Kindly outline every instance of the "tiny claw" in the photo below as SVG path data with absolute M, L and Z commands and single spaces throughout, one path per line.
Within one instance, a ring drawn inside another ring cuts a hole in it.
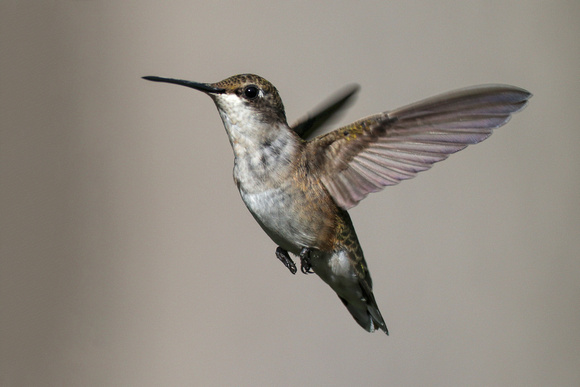
M 314 273 L 310 261 L 310 249 L 307 247 L 303 247 L 300 253 L 301 267 L 301 272 L 305 274 L 309 274 Z
M 297 268 L 295 264 L 291 258 L 290 257 L 287 251 L 280 247 L 277 247 L 276 252 L 276 257 L 289 269 L 292 274 L 296 274 L 297 270 Z

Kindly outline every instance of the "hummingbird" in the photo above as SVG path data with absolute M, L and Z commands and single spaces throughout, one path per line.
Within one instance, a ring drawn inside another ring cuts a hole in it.
M 182 85 L 205 93 L 214 101 L 225 128 L 234 154 L 233 178 L 243 201 L 257 222 L 277 246 L 275 255 L 294 275 L 298 270 L 289 253 L 300 258 L 301 272 L 316 274 L 333 289 L 358 324 L 368 332 L 380 330 L 389 335 L 388 329 L 375 300 L 370 273 L 348 211 L 369 194 L 411 178 L 452 154 L 489 137 L 494 129 L 504 125 L 514 113 L 524 108 L 532 94 L 522 88 L 506 85 L 482 85 L 444 93 L 400 108 L 372 115 L 330 132 L 310 138 L 320 126 L 342 108 L 357 90 L 354 86 L 339 97 L 291 126 L 287 121 L 282 99 L 273 84 L 258 75 L 240 74 L 215 83 L 203 83 L 153 76 L 142 77 L 147 80 Z

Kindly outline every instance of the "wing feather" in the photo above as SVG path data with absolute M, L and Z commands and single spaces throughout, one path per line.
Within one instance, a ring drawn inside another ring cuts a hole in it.
M 527 90 L 505 85 L 483 85 L 442 94 L 395 110 L 371 116 L 312 140 L 307 145 L 314 161 L 320 165 L 320 176 L 326 188 L 338 205 L 345 209 L 351 208 L 370 193 L 378 191 L 385 187 L 413 177 L 419 172 L 429 169 L 434 163 L 444 160 L 451 154 L 484 140 L 492 134 L 493 130 L 508 122 L 512 114 L 524 108 L 531 95 Z

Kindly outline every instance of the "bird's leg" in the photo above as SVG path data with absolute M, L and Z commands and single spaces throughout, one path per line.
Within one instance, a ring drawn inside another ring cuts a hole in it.
M 290 257 L 287 251 L 281 247 L 277 247 L 276 252 L 276 257 L 289 269 L 292 274 L 296 274 L 297 270 L 296 266 L 292 259 Z
M 310 248 L 307 247 L 303 247 L 300 252 L 301 268 L 302 273 L 307 274 L 313 273 L 311 264 L 310 259 Z

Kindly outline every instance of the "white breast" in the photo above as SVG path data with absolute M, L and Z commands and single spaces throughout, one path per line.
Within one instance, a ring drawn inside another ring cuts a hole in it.
M 304 229 L 301 225 L 297 216 L 297 212 L 294 208 L 295 204 L 283 186 L 278 188 L 270 189 L 257 193 L 247 193 L 240 189 L 241 196 L 246 205 L 259 224 L 275 243 L 287 250 L 297 254 L 303 246 L 309 246 L 313 244 L 315 239 L 314 236 L 306 234 Z

